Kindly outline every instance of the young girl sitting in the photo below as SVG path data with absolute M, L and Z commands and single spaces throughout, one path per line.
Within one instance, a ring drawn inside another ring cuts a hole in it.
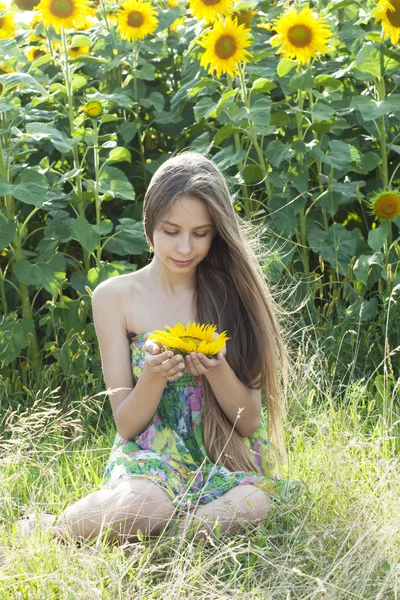
M 117 432 L 105 470 L 101 488 L 68 507 L 57 520 L 55 527 L 66 527 L 78 539 L 91 539 L 106 531 L 109 539 L 118 543 L 137 540 L 137 530 L 158 536 L 171 523 L 168 533 L 186 534 L 189 519 L 202 528 L 195 540 L 210 534 L 217 520 L 222 532 L 237 532 L 241 526 L 255 526 L 265 518 L 272 501 L 283 497 L 300 486 L 300 482 L 280 479 L 274 449 L 286 459 L 282 428 L 283 400 L 280 391 L 279 367 L 286 384 L 288 360 L 268 287 L 246 231 L 246 225 L 235 212 L 224 176 L 211 160 L 196 152 L 185 151 L 166 160 L 153 176 L 144 198 L 143 217 L 146 237 L 154 255 L 150 263 L 139 271 L 109 279 L 95 289 L 92 300 L 95 327 L 101 353 L 103 375 L 110 399 Z M 229 340 L 216 356 L 210 357 L 196 351 L 184 357 L 163 350 L 162 345 L 148 337 L 157 330 L 179 324 L 214 324 L 217 329 L 215 336 L 226 330 Z M 267 403 L 268 425 L 262 411 L 262 400 Z

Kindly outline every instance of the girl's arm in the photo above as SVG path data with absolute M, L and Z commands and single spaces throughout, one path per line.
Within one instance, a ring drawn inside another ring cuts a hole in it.
M 229 420 L 233 425 L 240 409 L 245 409 L 240 412 L 240 417 L 237 421 L 235 428 L 242 437 L 247 437 L 252 435 L 259 427 L 261 420 L 261 390 L 251 390 L 238 379 L 234 372 L 225 359 L 220 365 L 207 373 L 205 375 L 214 393 L 221 408 Z

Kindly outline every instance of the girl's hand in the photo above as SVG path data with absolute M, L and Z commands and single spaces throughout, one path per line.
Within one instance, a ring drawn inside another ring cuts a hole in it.
M 186 372 L 196 376 L 206 374 L 210 372 L 220 365 L 225 362 L 226 350 L 226 346 L 225 343 L 223 347 L 218 353 L 218 354 L 211 358 L 207 358 L 203 353 L 192 352 L 185 357 L 185 366 Z M 216 338 L 219 334 L 214 334 Z
M 154 375 L 169 381 L 175 381 L 180 377 L 185 366 L 182 360 L 182 356 L 178 355 L 174 356 L 172 351 L 161 352 L 161 344 L 158 343 L 152 340 L 147 340 L 144 345 L 145 351 L 145 355 L 144 359 L 145 363 L 145 368 L 150 370 Z

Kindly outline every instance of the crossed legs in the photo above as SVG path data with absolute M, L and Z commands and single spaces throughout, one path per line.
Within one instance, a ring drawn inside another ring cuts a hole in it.
M 246 526 L 259 524 L 265 517 L 270 505 L 268 495 L 253 485 L 239 485 L 207 504 L 199 506 L 194 513 L 179 516 L 170 496 L 165 490 L 150 480 L 142 477 L 125 478 L 112 489 L 104 488 L 92 493 L 69 506 L 59 517 L 53 527 L 55 537 L 64 537 L 65 533 L 78 540 L 92 540 L 107 531 L 107 541 L 119 543 L 138 541 L 137 534 L 138 529 L 152 536 L 158 536 L 169 523 L 179 522 L 177 536 L 185 536 L 191 523 L 195 523 L 196 534 L 193 541 L 201 539 L 211 532 L 217 519 L 221 524 L 221 532 L 233 533 L 239 531 L 243 522 Z

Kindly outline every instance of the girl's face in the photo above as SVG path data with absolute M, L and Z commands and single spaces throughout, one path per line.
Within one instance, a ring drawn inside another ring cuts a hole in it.
M 175 272 L 183 272 L 196 269 L 197 265 L 207 256 L 215 233 L 211 216 L 205 202 L 196 198 L 188 196 L 182 196 L 176 200 L 168 211 L 161 216 L 155 226 L 153 237 L 154 243 L 154 252 L 167 267 Z M 180 265 L 173 261 L 192 261 L 185 265 Z

